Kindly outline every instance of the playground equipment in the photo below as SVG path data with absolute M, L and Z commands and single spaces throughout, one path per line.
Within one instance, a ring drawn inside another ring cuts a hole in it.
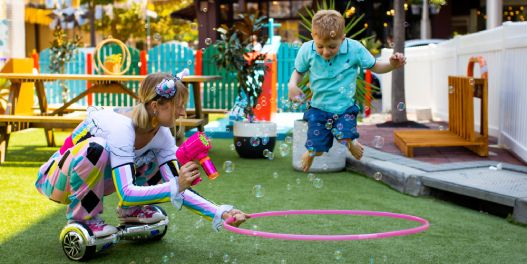
M 273 216 L 304 215 L 360 215 L 367 216 L 386 217 L 406 220 L 420 223 L 421 225 L 417 227 L 406 229 L 384 232 L 379 233 L 361 234 L 327 235 L 286 234 L 280 233 L 273 233 L 239 228 L 229 225 L 236 220 L 232 217 L 228 218 L 224 223 L 224 228 L 232 232 L 245 235 L 262 237 L 266 238 L 286 240 L 307 240 L 312 241 L 316 240 L 327 241 L 350 240 L 360 240 L 386 238 L 396 236 L 403 236 L 423 232 L 429 228 L 429 222 L 422 218 L 410 215 L 386 212 L 359 210 L 291 210 L 287 211 L 276 211 L 256 213 L 250 215 L 250 219 Z
M 95 54 L 97 59 L 95 65 L 98 72 L 101 72 L 101 69 L 105 74 L 112 75 L 122 75 L 128 71 L 131 65 L 131 56 L 130 52 L 124 43 L 117 39 L 110 37 L 100 42 L 97 46 L 95 50 Z M 117 45 L 121 48 L 121 54 L 113 54 L 106 57 L 104 64 L 102 61 L 101 51 L 104 45 L 108 44 L 113 43 Z M 127 63 L 123 69 L 125 61 Z
M 67 257 L 71 260 L 78 261 L 82 261 L 90 259 L 97 253 L 110 248 L 121 240 L 138 240 L 145 241 L 160 240 L 167 232 L 169 220 L 165 211 L 159 206 L 152 205 L 156 210 L 164 215 L 165 219 L 153 224 L 139 224 L 135 225 L 129 224 L 124 224 L 118 227 L 118 232 L 108 236 L 96 238 L 91 230 L 84 224 L 80 222 L 73 222 L 66 225 L 62 230 L 60 235 L 60 239 L 63 250 Z
M 488 72 L 486 63 L 483 57 L 479 56 L 470 58 L 467 70 L 467 76 L 448 76 L 449 128 L 447 131 L 437 130 L 394 130 L 394 142 L 404 155 L 410 157 L 414 157 L 414 148 L 427 147 L 444 147 L 461 146 L 467 148 L 480 156 L 488 157 Z M 479 132 L 475 130 L 474 98 L 480 98 L 480 127 Z M 481 78 L 475 78 L 473 72 L 473 68 L 477 62 L 480 66 L 480 70 Z

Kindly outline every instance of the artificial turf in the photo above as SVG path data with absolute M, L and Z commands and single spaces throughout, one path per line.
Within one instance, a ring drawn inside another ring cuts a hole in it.
M 209 153 L 222 175 L 212 182 L 206 179 L 194 189 L 204 196 L 218 203 L 232 204 L 249 213 L 256 212 L 298 209 L 353 209 L 394 212 L 420 216 L 430 221 L 430 228 L 425 232 L 408 236 L 373 240 L 330 242 L 283 241 L 237 235 L 224 230 L 213 232 L 209 223 L 201 221 L 199 217 L 185 209 L 177 211 L 169 204 L 162 205 L 170 217 L 169 231 L 161 241 L 147 243 L 122 241 L 109 250 L 97 254 L 91 263 L 315 263 L 527 263 L 525 248 L 527 241 L 527 228 L 510 223 L 500 218 L 429 197 L 413 197 L 402 194 L 377 181 L 351 172 L 316 174 L 324 184 L 318 189 L 307 179 L 307 174 L 294 171 L 291 165 L 291 154 L 284 157 L 280 156 L 277 145 L 274 160 L 260 160 L 240 159 L 231 148 L 232 140 L 222 139 L 213 139 L 213 150 Z M 49 201 L 37 192 L 34 185 L 38 168 L 57 149 L 46 147 L 43 130 L 27 130 L 12 134 L 7 155 L 7 161 L 0 166 L 0 201 L 3 210 L 0 216 L 0 263 L 70 263 L 63 253 L 58 236 L 65 223 L 65 206 Z M 387 231 L 418 226 L 416 223 L 386 218 L 358 216 L 291 216 L 250 219 L 243 227 L 262 231 L 307 234 L 352 234 Z M 117 224 L 115 209 L 118 197 L 111 195 L 105 199 L 105 211 L 102 216 L 108 223 Z M 221 166 L 227 160 L 232 161 L 236 167 L 232 173 L 225 173 Z M 263 186 L 263 197 L 257 198 L 254 192 L 254 185 Z M 60 132 L 57 136 L 57 142 L 61 142 L 68 133 Z

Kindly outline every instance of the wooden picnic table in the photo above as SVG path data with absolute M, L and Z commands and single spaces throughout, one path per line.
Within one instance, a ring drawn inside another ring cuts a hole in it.
M 68 107 L 90 94 L 95 93 L 121 93 L 128 94 L 137 100 L 137 95 L 131 90 L 126 87 L 126 83 L 130 81 L 142 81 L 147 75 L 100 75 L 78 74 L 41 74 L 7 73 L 0 73 L 0 78 L 8 79 L 12 82 L 8 105 L 7 114 L 14 113 L 21 85 L 24 82 L 34 83 L 38 100 L 41 115 L 62 115 Z M 87 81 L 91 84 L 90 88 L 81 93 L 51 112 L 48 112 L 47 102 L 43 83 L 47 81 L 56 81 L 58 80 L 78 80 Z M 200 131 L 204 131 L 204 126 L 207 121 L 202 109 L 201 92 L 202 83 L 221 79 L 221 76 L 213 76 L 192 75 L 181 78 L 185 84 L 192 84 L 192 91 L 194 98 L 195 109 L 193 118 L 201 121 L 197 126 Z
M 142 81 L 147 75 L 99 75 L 77 74 L 38 74 L 16 73 L 0 73 L 0 78 L 9 79 L 11 83 L 10 91 L 5 114 L 0 115 L 0 163 L 4 162 L 10 135 L 10 133 L 28 128 L 44 128 L 48 146 L 56 146 L 53 131 L 54 128 L 74 128 L 85 118 L 81 116 L 61 116 L 69 111 L 68 107 L 90 94 L 95 93 L 109 93 L 128 94 L 137 100 L 137 96 L 133 91 L 126 87 L 126 83 L 130 81 Z M 54 109 L 48 108 L 44 86 L 44 82 L 59 80 L 80 80 L 89 82 L 92 85 L 85 91 Z M 193 115 L 183 118 L 178 119 L 176 125 L 187 127 L 197 127 L 199 131 L 204 131 L 204 126 L 208 121 L 208 113 L 203 111 L 201 99 L 201 91 L 202 83 L 217 80 L 222 76 L 204 76 L 192 75 L 183 77 L 182 81 L 186 84 L 192 84 L 192 91 L 194 98 L 194 104 Z M 21 91 L 22 83 L 33 83 L 35 88 L 39 106 L 40 115 L 15 114 L 15 110 L 19 101 L 24 99 L 18 97 Z

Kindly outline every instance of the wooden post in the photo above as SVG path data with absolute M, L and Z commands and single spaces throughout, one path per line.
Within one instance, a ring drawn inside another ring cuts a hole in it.
M 146 75 L 148 74 L 147 67 L 147 63 L 148 63 L 147 59 L 147 55 L 146 51 L 142 50 L 140 53 L 140 60 L 141 64 L 140 71 L 140 75 Z
M 254 110 L 255 116 L 257 120 L 263 120 L 270 121 L 273 108 L 274 108 L 276 112 L 276 73 L 277 75 L 276 66 L 276 56 L 273 54 L 269 54 L 265 60 L 266 70 L 264 76 L 264 80 L 262 86 L 262 91 L 258 100 L 258 104 Z
M 366 117 L 368 117 L 371 113 L 371 85 L 370 85 L 372 82 L 372 75 L 370 70 L 366 70 L 365 73 L 365 83 L 366 81 L 365 90 L 365 106 L 367 107 L 364 112 Z
M 93 65 L 92 54 L 90 53 L 88 53 L 86 57 L 86 73 L 89 74 L 93 74 Z M 87 97 L 88 106 L 92 106 L 93 104 L 93 94 L 88 94 Z M 90 82 L 88 80 L 86 89 L 88 90 L 91 86 Z
M 203 54 L 201 49 L 199 49 L 196 51 L 195 60 L 195 75 L 202 75 L 202 62 Z

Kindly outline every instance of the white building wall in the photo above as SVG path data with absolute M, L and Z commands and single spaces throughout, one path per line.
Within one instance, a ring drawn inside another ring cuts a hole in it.
M 405 88 L 406 104 L 408 112 L 412 112 L 418 109 L 431 109 L 434 118 L 448 121 L 448 75 L 466 76 L 469 57 L 483 56 L 487 62 L 488 74 L 488 85 L 489 101 L 488 106 L 489 134 L 499 138 L 499 143 L 506 145 L 522 158 L 527 161 L 527 33 L 527 22 L 515 23 L 508 22 L 499 27 L 455 38 L 437 45 L 431 45 L 424 47 L 409 48 L 405 50 L 407 61 L 405 72 Z M 391 74 L 385 74 L 380 77 L 383 97 L 383 111 L 388 112 L 391 108 Z M 480 116 L 479 112 L 480 102 L 476 99 L 475 108 L 475 125 L 479 129 Z M 392 53 L 392 49 L 382 49 L 381 59 L 387 59 Z M 474 77 L 480 77 L 479 65 L 475 64 Z

